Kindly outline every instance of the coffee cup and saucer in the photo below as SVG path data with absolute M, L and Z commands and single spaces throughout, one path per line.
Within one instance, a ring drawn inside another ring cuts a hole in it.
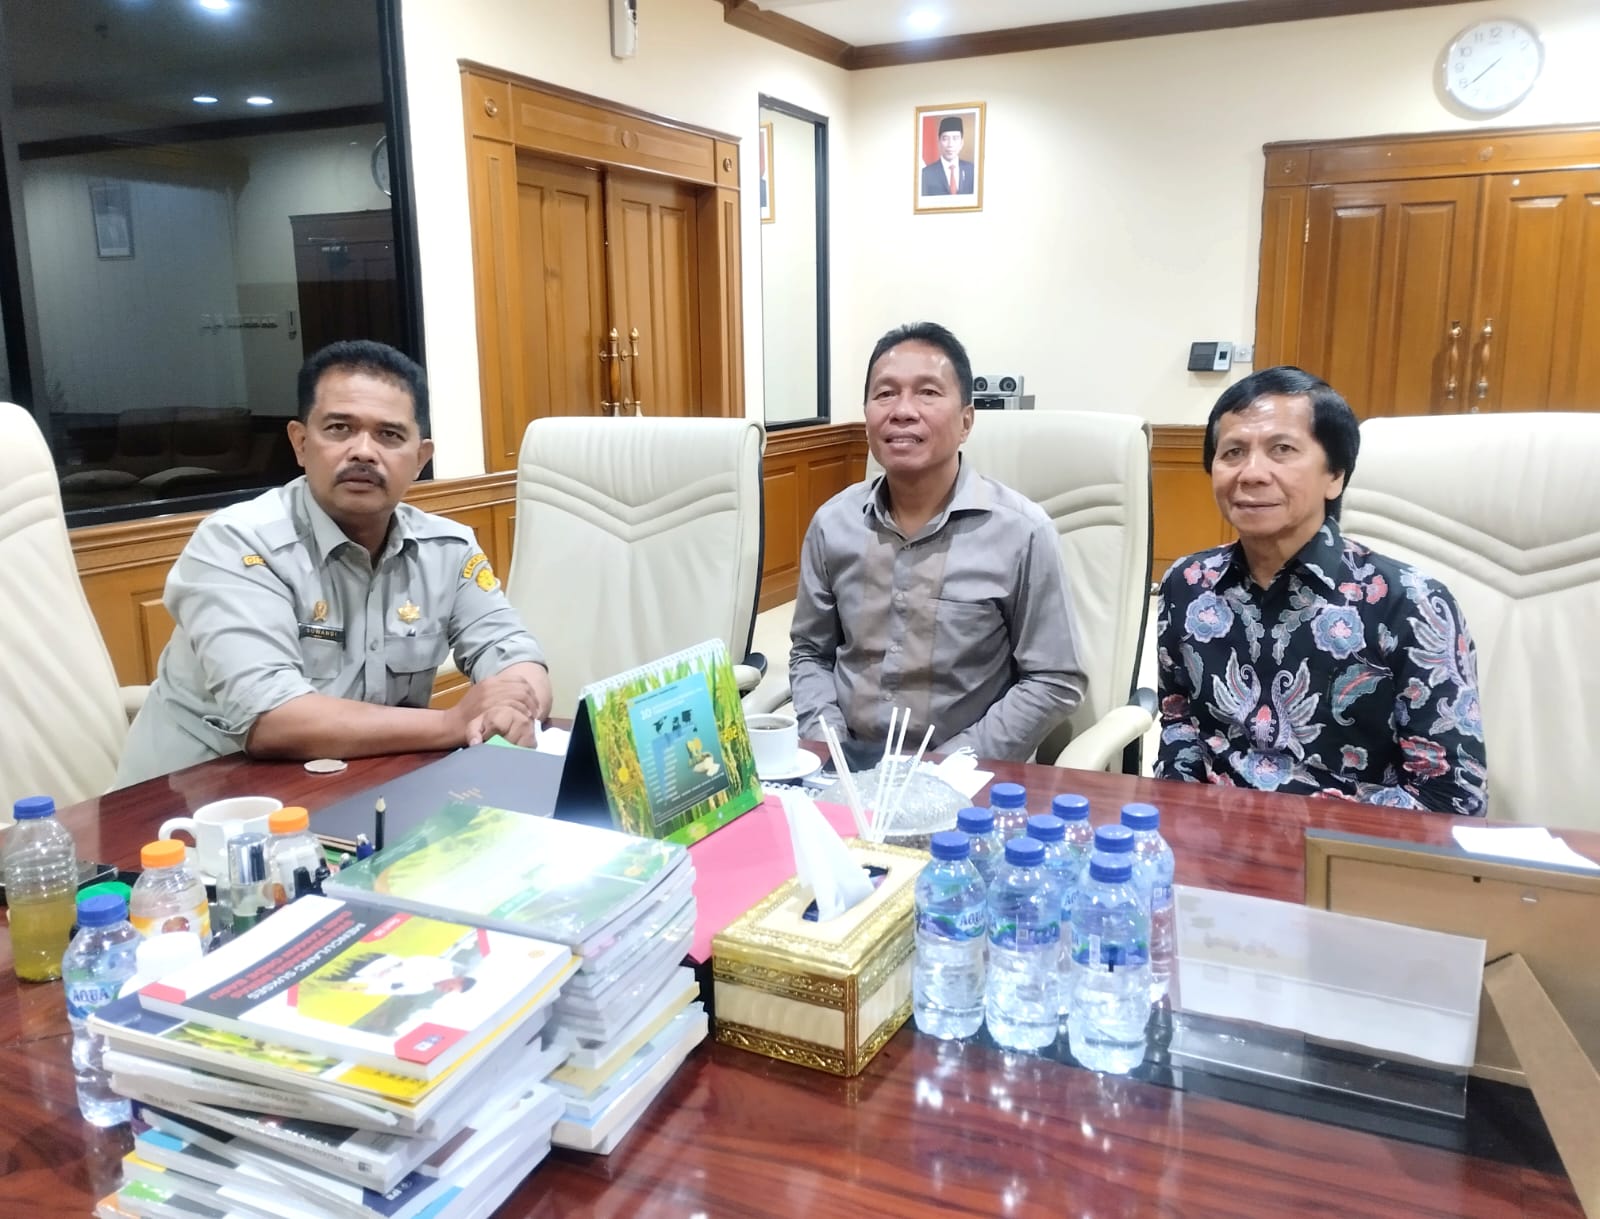
M 230 823 L 238 823 L 240 832 L 267 833 L 269 814 L 282 806 L 282 802 L 272 797 L 244 796 L 215 801 L 196 810 L 192 816 L 171 818 L 160 826 L 156 836 L 161 839 L 172 838 L 176 832 L 186 834 L 195 842 L 187 851 L 191 866 L 195 866 L 203 881 L 209 884 L 227 880 L 226 849 L 227 829 Z
M 763 782 L 798 782 L 822 768 L 823 760 L 817 755 L 799 746 L 797 717 L 787 713 L 767 713 L 747 716 L 747 725 L 758 776 Z

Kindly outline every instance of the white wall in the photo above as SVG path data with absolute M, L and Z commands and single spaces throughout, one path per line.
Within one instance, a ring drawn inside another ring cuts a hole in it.
M 760 248 L 763 327 L 765 417 L 768 423 L 814 418 L 818 415 L 817 358 L 817 313 L 815 128 L 811 122 L 777 111 L 763 110 L 760 116 L 773 127 L 773 220 L 760 226 Z
M 927 317 L 951 325 L 983 371 L 1022 371 L 1041 408 L 1105 409 L 1140 413 L 1158 422 L 1201 422 L 1228 377 L 1186 373 L 1187 345 L 1195 340 L 1253 341 L 1264 144 L 1273 141 L 1600 121 L 1600 5 L 1594 0 L 1493 1 L 853 73 L 848 113 L 852 138 L 835 189 L 853 214 L 850 233 L 834 244 L 836 367 L 856 377 L 877 335 L 897 323 Z M 1523 16 L 1541 32 L 1547 54 L 1542 78 L 1523 104 L 1485 125 L 1446 109 L 1434 85 L 1444 45 L 1472 19 Z M 987 101 L 986 184 L 981 214 L 912 215 L 913 106 Z M 834 418 L 860 417 L 856 391 L 838 398 Z M 951 265 L 970 277 L 971 287 L 951 290 Z
M 468 59 L 738 137 L 741 143 L 745 397 L 750 417 L 763 417 L 763 377 L 757 163 L 758 94 L 765 92 L 830 118 L 830 140 L 836 165 L 848 145 L 851 124 L 845 113 L 849 74 L 725 25 L 720 7 L 709 0 L 653 0 L 641 6 L 637 57 L 618 61 L 610 56 L 609 4 L 592 0 L 403 0 L 402 20 L 419 232 L 425 332 L 439 475 L 452 478 L 483 472 L 482 439 L 464 127 L 458 59 Z M 842 192 L 834 175 L 835 268 L 845 266 L 850 194 Z M 845 333 L 837 309 L 834 320 L 834 351 L 842 349 Z

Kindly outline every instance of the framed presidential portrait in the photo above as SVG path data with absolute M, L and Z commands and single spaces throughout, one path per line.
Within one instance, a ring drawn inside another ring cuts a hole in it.
M 913 187 L 915 213 L 980 211 L 982 207 L 985 130 L 985 102 L 970 102 L 945 105 L 915 107 Z
M 758 147 L 760 217 L 762 223 L 772 223 L 775 219 L 775 189 L 773 143 L 773 124 L 769 122 L 760 123 L 760 139 Z
M 103 182 L 88 186 L 97 254 L 100 259 L 128 259 L 134 256 L 132 219 L 129 187 L 127 182 Z

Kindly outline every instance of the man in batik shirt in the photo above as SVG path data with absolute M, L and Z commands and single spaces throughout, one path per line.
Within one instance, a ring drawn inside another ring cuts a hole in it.
M 1342 536 L 1338 523 L 1342 495 L 1360 446 L 1357 419 L 1343 398 L 1323 381 L 1294 367 L 1277 367 L 1256 373 L 1225 390 L 1210 414 L 1203 454 L 1218 505 L 1240 540 L 1179 560 L 1162 580 L 1158 654 L 1162 729 L 1156 776 L 1472 815 L 1485 813 L 1486 768 L 1475 649 L 1455 600 L 1441 583 Z

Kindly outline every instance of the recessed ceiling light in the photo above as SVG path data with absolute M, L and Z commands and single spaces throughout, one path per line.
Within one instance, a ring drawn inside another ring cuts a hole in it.
M 202 94 L 193 96 L 192 101 L 197 104 L 206 105 L 216 104 L 219 99 L 211 95 Z
M 943 13 L 931 7 L 925 7 L 913 10 L 905 17 L 906 25 L 912 30 L 919 33 L 929 33 L 936 29 L 943 23 L 944 17 Z
M 273 99 L 269 97 L 261 95 L 252 95 L 245 99 L 247 104 L 254 106 L 268 106 L 273 104 Z
M 197 0 L 199 7 L 208 11 L 221 13 L 228 11 L 231 7 L 231 0 Z

